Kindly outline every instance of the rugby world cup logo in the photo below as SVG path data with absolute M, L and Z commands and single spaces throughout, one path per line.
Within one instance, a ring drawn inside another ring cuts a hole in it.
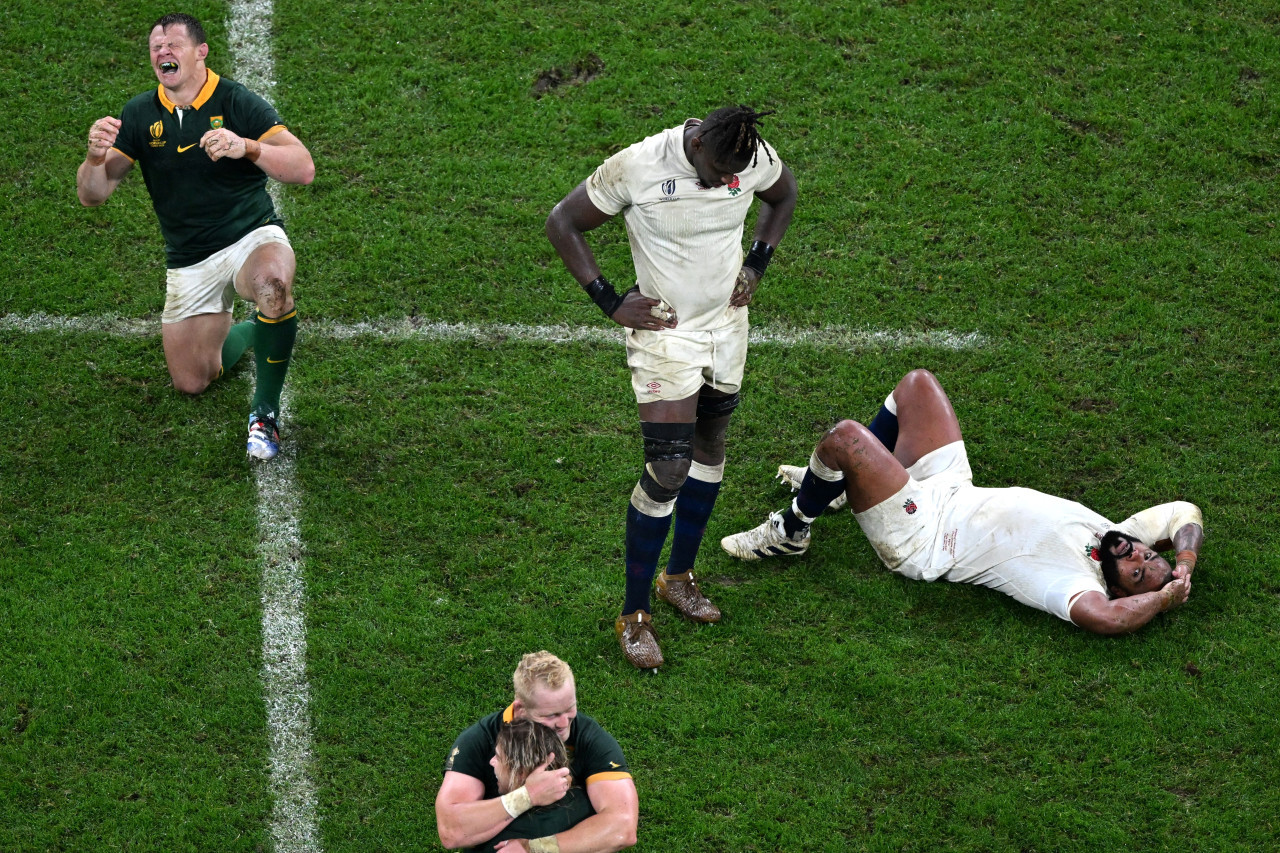
M 662 183 L 661 188 L 662 194 L 665 196 L 670 196 L 674 195 L 676 185 L 676 181 L 673 179 L 667 179 Z
M 914 514 L 918 508 L 914 500 L 908 499 L 903 506 L 905 512 L 909 515 Z
M 166 143 L 162 138 L 164 130 L 162 121 L 158 121 L 149 126 L 149 132 L 152 138 L 149 145 L 156 148 L 163 147 Z

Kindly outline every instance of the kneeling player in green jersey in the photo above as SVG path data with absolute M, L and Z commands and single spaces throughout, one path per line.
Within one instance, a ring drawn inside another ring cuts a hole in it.
M 296 260 L 266 187 L 268 176 L 284 183 L 310 184 L 316 171 L 309 150 L 284 126 L 272 105 L 240 84 L 221 77 L 204 66 L 209 49 L 201 23 L 187 14 L 167 14 L 156 22 L 149 35 L 150 62 L 160 86 L 128 101 L 118 119 L 110 116 L 96 120 L 89 131 L 87 157 L 77 171 L 77 193 L 83 206 L 100 206 L 138 162 L 165 239 L 168 271 L 161 335 L 167 364 L 175 389 L 196 395 L 237 362 L 249 346 L 255 350 L 257 382 L 249 420 L 248 455 L 271 460 L 280 450 L 277 429 L 281 394 L 296 335 L 297 318 L 292 291 Z M 256 303 L 254 319 L 232 326 L 233 293 Z

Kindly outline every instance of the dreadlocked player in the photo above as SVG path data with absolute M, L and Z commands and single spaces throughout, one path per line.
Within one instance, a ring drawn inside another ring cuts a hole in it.
M 650 589 L 674 510 L 674 533 L 667 570 L 658 577 L 657 594 L 694 622 L 718 622 L 721 612 L 699 589 L 691 571 L 723 477 L 725 434 L 732 411 L 738 405 L 748 339 L 748 306 L 775 249 L 791 221 L 797 194 L 795 178 L 757 131 L 763 114 L 741 105 L 715 110 L 704 120 L 692 119 L 637 143 L 611 157 L 553 208 L 546 225 L 547 236 L 572 274 L 604 314 L 626 329 L 628 363 L 640 417 L 646 465 L 631 496 L 626 525 L 626 597 L 615 627 L 624 655 L 637 668 L 654 668 L 664 663 L 650 615 Z M 583 235 L 620 213 L 625 217 L 638 285 L 619 295 L 604 276 Z M 742 255 L 743 224 L 754 197 L 761 201 L 750 251 Z

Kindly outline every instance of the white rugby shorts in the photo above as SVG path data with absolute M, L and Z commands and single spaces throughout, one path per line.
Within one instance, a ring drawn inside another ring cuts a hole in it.
M 923 457 L 908 469 L 909 482 L 891 497 L 854 517 L 881 559 L 890 570 L 912 579 L 933 581 L 946 572 L 950 555 L 938 541 L 937 534 L 953 497 L 965 487 L 972 487 L 972 473 L 963 441 L 957 441 L 936 449 Z
M 253 230 L 238 241 L 196 264 L 185 267 L 168 269 L 166 277 L 166 299 L 161 321 L 166 324 L 176 323 L 196 315 L 232 312 L 235 295 L 234 285 L 236 276 L 252 252 L 260 246 L 271 243 L 290 245 L 284 230 L 276 225 L 266 225 Z
M 730 326 L 712 331 L 683 331 L 678 329 L 655 331 L 628 329 L 626 334 L 627 362 L 631 372 L 632 387 L 638 403 L 681 400 L 699 393 L 703 385 L 709 385 L 717 390 L 732 394 L 740 390 L 743 378 L 748 344 L 749 327 L 747 310 L 743 308 L 732 313 L 736 321 Z

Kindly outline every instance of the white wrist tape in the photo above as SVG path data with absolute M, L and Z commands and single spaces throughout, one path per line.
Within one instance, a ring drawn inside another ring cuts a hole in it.
M 526 787 L 523 786 L 502 796 L 500 801 L 510 817 L 515 818 L 532 808 L 532 803 Z
M 529 845 L 530 853 L 560 853 L 560 849 L 555 835 L 551 835 L 530 840 Z

